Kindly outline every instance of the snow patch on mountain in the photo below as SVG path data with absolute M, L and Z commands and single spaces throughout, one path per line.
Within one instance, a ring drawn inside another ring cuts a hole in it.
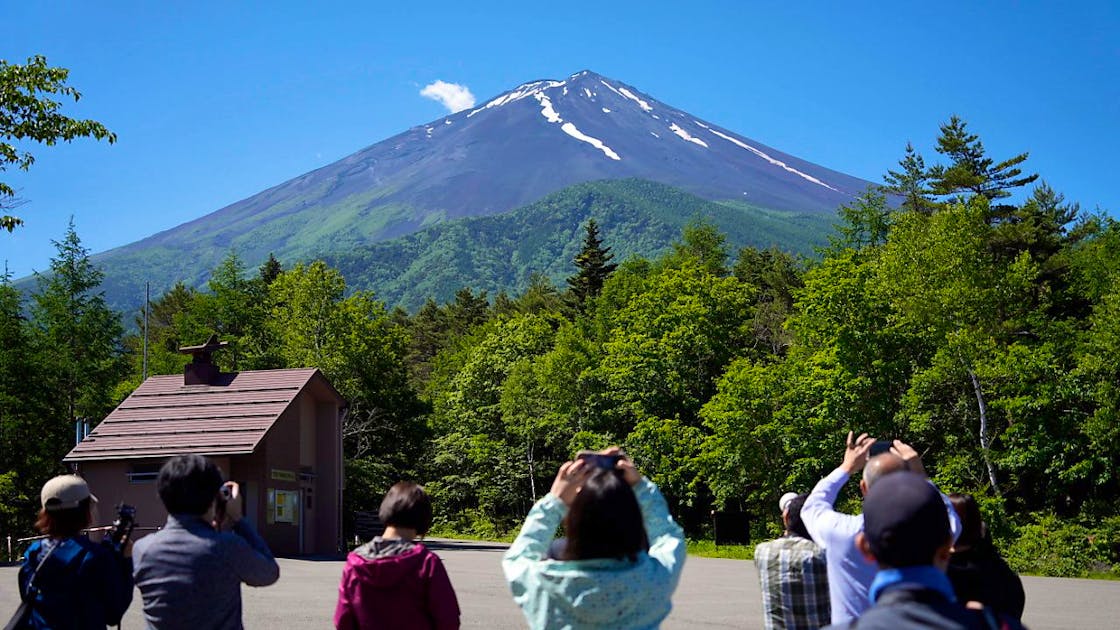
M 694 143 L 708 149 L 708 144 L 702 140 L 693 136 L 673 122 L 670 127 L 671 131 L 686 141 Z
M 755 154 L 770 163 L 811 182 L 837 192 L 841 192 L 839 190 L 814 177 L 789 166 L 785 163 L 772 157 L 760 150 L 736 139 L 713 129 L 709 128 L 710 132 L 734 144 Z
M 609 89 L 616 94 L 617 94 L 621 97 L 625 98 L 618 90 L 606 82 L 607 81 L 600 80 L 600 83 Z
M 647 112 L 652 112 L 653 108 L 646 102 L 632 93 L 624 87 L 620 87 L 617 91 L 625 97 L 635 101 L 641 109 Z
M 586 135 L 579 131 L 572 123 L 568 122 L 563 124 L 561 128 L 564 132 L 576 139 L 590 144 L 604 153 L 608 157 L 617 161 L 621 160 L 620 156 L 609 147 L 597 139 Z
M 583 88 L 583 91 L 587 98 L 591 99 L 593 97 L 592 92 L 587 87 Z
M 493 107 L 497 107 L 520 100 L 544 91 L 546 89 L 565 86 L 565 82 L 561 81 L 547 80 L 545 81 L 537 81 L 524 84 L 513 90 L 490 101 L 483 106 L 476 109 L 468 113 L 467 117 L 470 118 L 479 112 Z
M 551 123 L 559 123 L 564 121 L 562 119 L 554 109 L 550 99 L 542 93 L 533 94 L 540 104 L 541 105 L 541 114 Z
M 553 106 L 550 98 L 542 92 L 533 93 L 534 98 L 540 103 L 542 116 L 550 123 L 563 123 L 560 128 L 563 132 L 576 139 L 589 144 L 601 151 L 609 158 L 617 161 L 622 159 L 617 153 L 599 139 L 583 134 L 572 122 L 564 122 Z

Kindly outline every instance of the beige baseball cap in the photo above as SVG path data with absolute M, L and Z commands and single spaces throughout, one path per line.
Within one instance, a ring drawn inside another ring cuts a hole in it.
M 97 498 L 92 494 L 86 481 L 77 475 L 61 475 L 51 479 L 42 487 L 41 498 L 42 507 L 50 511 L 76 508 L 82 500 L 88 498 L 97 503 Z

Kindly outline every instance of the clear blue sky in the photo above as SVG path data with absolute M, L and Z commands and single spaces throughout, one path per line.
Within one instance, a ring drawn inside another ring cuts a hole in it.
M 1120 210 L 1115 161 L 1120 141 L 1120 2 L 963 2 L 913 3 L 839 2 L 579 2 L 489 2 L 236 3 L 66 2 L 7 2 L 0 4 L 0 57 L 14 63 L 43 53 L 51 64 L 71 68 L 71 83 L 84 93 L 70 115 L 99 119 L 120 135 L 116 145 L 87 141 L 33 150 L 38 160 L 29 173 L 6 171 L 0 175 L 30 201 L 18 211 L 28 223 L 13 235 L 0 234 L 0 257 L 18 277 L 45 268 L 71 214 L 84 243 L 95 252 L 125 244 L 198 217 L 445 113 L 440 103 L 420 97 L 419 90 L 436 79 L 466 85 L 480 102 L 522 82 L 590 69 L 637 87 L 660 100 L 801 158 L 874 181 L 896 164 L 908 139 L 930 158 L 938 124 L 955 112 L 965 118 L 996 159 L 1030 150 L 1028 167 L 1085 209 Z

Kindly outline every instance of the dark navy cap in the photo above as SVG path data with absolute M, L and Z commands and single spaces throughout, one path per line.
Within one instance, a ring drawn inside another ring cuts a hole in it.
M 945 504 L 940 494 L 924 476 L 906 471 L 900 471 L 882 477 L 869 490 L 863 503 L 864 534 L 880 565 L 896 568 L 931 564 L 936 550 L 950 540 L 951 532 Z

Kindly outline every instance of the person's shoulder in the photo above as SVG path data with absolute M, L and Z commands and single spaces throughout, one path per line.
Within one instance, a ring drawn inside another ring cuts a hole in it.
M 32 542 L 28 547 L 24 553 L 24 559 L 33 558 L 39 554 L 43 546 L 44 539 L 40 539 Z
M 808 557 L 822 555 L 824 554 L 824 549 L 811 539 L 795 535 L 791 535 L 782 539 L 782 547 L 798 554 Z
M 434 566 L 436 565 L 443 566 L 442 558 L 428 547 L 422 543 L 417 543 L 414 548 L 401 555 L 408 555 L 415 554 L 421 558 L 425 564 Z

